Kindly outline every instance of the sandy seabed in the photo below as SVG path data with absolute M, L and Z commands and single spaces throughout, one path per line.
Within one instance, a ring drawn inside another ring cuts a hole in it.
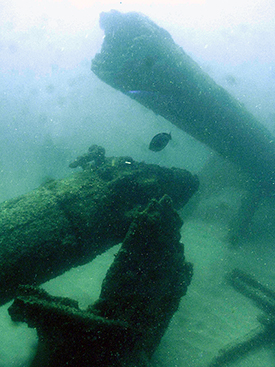
M 194 275 L 186 296 L 182 300 L 179 310 L 175 314 L 167 331 L 152 361 L 152 367 L 207 367 L 212 360 L 217 356 L 220 349 L 241 340 L 260 325 L 257 316 L 263 314 L 251 300 L 234 290 L 226 281 L 226 276 L 233 268 L 239 268 L 254 276 L 263 284 L 275 289 L 274 251 L 270 242 L 263 243 L 264 239 L 259 239 L 260 245 L 255 238 L 250 241 L 245 241 L 234 248 L 230 247 L 226 239 L 227 231 L 226 223 L 215 220 L 207 220 L 196 217 L 186 219 L 182 229 L 182 241 L 185 246 L 186 259 L 194 264 Z M 43 288 L 53 295 L 67 296 L 78 300 L 83 309 L 97 299 L 106 271 L 112 262 L 115 254 L 120 246 L 116 246 L 108 252 L 100 256 L 90 264 L 75 268 L 59 277 L 44 284 Z M 0 308 L 0 328 L 1 332 L 0 355 L 0 367 L 27 367 L 35 349 L 37 341 L 36 332 L 22 324 L 16 324 L 11 321 L 7 312 L 9 304 Z M 275 359 L 274 350 L 268 347 L 264 347 L 227 366 L 242 367 L 258 367 L 275 365 Z

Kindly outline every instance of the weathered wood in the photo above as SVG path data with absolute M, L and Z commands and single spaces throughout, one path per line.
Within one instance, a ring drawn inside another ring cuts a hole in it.
M 12 320 L 27 322 L 29 326 L 37 329 L 39 340 L 39 346 L 32 367 L 79 366 L 109 367 L 113 366 L 122 367 L 148 367 L 152 356 L 160 341 L 173 315 L 178 308 L 181 297 L 185 295 L 192 276 L 192 265 L 186 262 L 184 256 L 184 248 L 180 241 L 180 230 L 183 222 L 172 206 L 171 200 L 166 194 L 160 201 L 152 200 L 144 211 L 139 213 L 132 222 L 120 249 L 104 280 L 99 300 L 84 311 L 80 310 L 76 302 L 70 299 L 50 296 L 44 291 L 27 286 L 20 289 L 19 294 L 9 309 Z
M 262 348 L 269 348 L 274 346 L 275 334 L 275 291 L 263 285 L 252 276 L 249 274 L 239 269 L 234 269 L 228 276 L 229 283 L 238 291 L 251 299 L 264 314 L 257 318 L 259 319 L 260 325 L 246 335 L 220 350 L 218 355 L 211 362 L 207 367 L 219 367 L 232 365 L 245 357 L 250 353 Z
M 172 199 L 176 208 L 183 206 L 198 188 L 198 179 L 187 171 L 175 168 L 169 169 L 143 163 L 134 162 L 130 157 L 108 158 L 98 167 L 92 166 L 85 171 L 77 173 L 65 179 L 51 182 L 25 195 L 3 203 L 0 207 L 0 305 L 12 299 L 19 284 L 29 284 L 38 285 L 58 275 L 71 268 L 88 262 L 114 245 L 122 241 L 135 215 L 147 205 L 151 198 L 160 199 L 164 194 L 168 194 Z
M 122 14 L 114 10 L 108 13 L 102 13 L 100 19 L 100 26 L 106 31 L 101 53 L 97 54 L 92 62 L 92 71 L 102 80 L 165 118 L 197 139 L 219 153 L 225 158 L 235 163 L 248 173 L 260 188 L 263 194 L 274 194 L 275 188 L 275 145 L 274 138 L 241 103 L 236 100 L 224 89 L 215 83 L 173 40 L 169 33 L 155 24 L 149 18 L 137 13 Z

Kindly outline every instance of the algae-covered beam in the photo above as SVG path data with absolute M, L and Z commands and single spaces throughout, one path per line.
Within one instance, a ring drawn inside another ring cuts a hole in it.
M 85 163 L 85 170 L 77 173 L 65 179 L 50 182 L 27 194 L 12 200 L 4 202 L 0 207 L 0 305 L 12 299 L 19 284 L 27 284 L 38 285 L 58 275 L 71 268 L 88 262 L 114 245 L 122 241 L 128 229 L 131 222 L 139 210 L 143 209 L 152 198 L 159 199 L 166 193 L 171 197 L 177 209 L 183 206 L 198 188 L 198 179 L 185 170 L 174 168 L 170 169 L 133 161 L 131 157 L 103 158 L 100 150 L 101 158 L 97 165 L 94 160 Z
M 215 83 L 173 40 L 169 33 L 158 26 L 147 17 L 135 12 L 124 14 L 114 10 L 108 13 L 101 13 L 100 24 L 105 32 L 105 36 L 101 52 L 95 56 L 92 62 L 92 71 L 103 81 L 127 95 L 168 120 L 200 141 L 216 151 L 225 158 L 235 163 L 250 174 L 263 194 L 274 194 L 275 188 L 275 145 L 274 138 L 240 102 L 235 99 L 224 89 Z
M 37 352 L 31 367 L 80 366 L 109 367 L 113 366 L 142 367 L 149 366 L 150 360 L 160 341 L 173 315 L 178 308 L 181 297 L 185 295 L 192 276 L 192 265 L 184 260 L 184 248 L 180 240 L 181 219 L 172 206 L 171 200 L 166 194 L 160 201 L 152 200 L 143 212 L 139 212 L 131 224 L 120 249 L 103 282 L 101 294 L 97 302 L 91 305 L 85 310 L 80 310 L 76 302 L 67 298 L 53 297 L 44 291 L 27 286 L 21 288 L 17 297 L 8 310 L 13 321 L 22 321 L 27 322 L 29 326 L 37 329 L 39 340 Z

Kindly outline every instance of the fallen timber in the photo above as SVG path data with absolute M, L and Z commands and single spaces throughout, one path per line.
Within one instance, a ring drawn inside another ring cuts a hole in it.
M 275 291 L 263 285 L 252 276 L 244 271 L 235 268 L 227 277 L 230 285 L 237 291 L 245 296 L 250 298 L 263 313 L 258 318 L 260 325 L 242 338 L 220 350 L 218 356 L 214 358 L 208 367 L 219 367 L 232 365 L 241 359 L 246 357 L 250 353 L 258 350 L 262 348 L 274 348 L 275 336 Z
M 131 224 L 120 249 L 103 282 L 102 289 L 99 299 L 85 310 L 80 310 L 76 301 L 67 298 L 51 296 L 44 291 L 31 286 L 20 287 L 17 297 L 9 309 L 9 313 L 13 321 L 27 322 L 30 327 L 37 329 L 39 340 L 37 351 L 31 366 L 36 367 L 71 367 L 80 366 L 111 367 L 145 367 L 150 366 L 150 360 L 160 341 L 174 313 L 178 308 L 181 297 L 185 295 L 192 276 L 192 264 L 185 262 L 183 246 L 180 242 L 180 230 L 182 222 L 179 216 L 173 208 L 171 200 L 166 194 L 160 201 L 151 200 L 145 210 L 138 213 Z
M 224 89 L 215 83 L 173 40 L 169 33 L 141 14 L 132 12 L 125 14 L 113 10 L 108 13 L 102 13 L 100 19 L 100 26 L 105 31 L 105 36 L 101 51 L 93 60 L 91 69 L 100 79 L 168 120 L 217 152 L 224 158 L 229 160 L 249 174 L 262 195 L 274 195 L 275 187 L 275 145 L 274 138 L 268 130 L 264 128 L 250 112 Z
M 86 169 L 61 180 L 54 180 L 23 196 L 4 202 L 0 207 L 0 304 L 4 304 L 13 298 L 19 285 L 38 285 L 61 274 L 73 267 L 87 263 L 114 245 L 123 241 L 131 223 L 139 211 L 143 210 L 152 198 L 159 200 L 165 193 L 171 198 L 177 210 L 185 204 L 198 188 L 198 179 L 185 170 L 174 168 L 170 169 L 143 163 L 136 162 L 130 157 L 102 157 L 102 149 L 98 149 L 99 160 L 89 154 L 77 161 Z M 87 162 L 87 157 L 94 160 L 91 163 Z

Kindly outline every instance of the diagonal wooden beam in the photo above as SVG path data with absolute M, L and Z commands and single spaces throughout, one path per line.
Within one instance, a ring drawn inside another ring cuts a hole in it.
M 102 13 L 100 17 L 100 25 L 105 32 L 105 36 L 101 51 L 92 61 L 92 70 L 100 79 L 168 120 L 217 152 L 249 173 L 262 194 L 266 195 L 275 194 L 275 138 L 239 101 L 234 98 L 223 88 L 215 83 L 173 40 L 169 33 L 142 14 L 132 12 L 124 14 L 113 10 L 108 13 Z

